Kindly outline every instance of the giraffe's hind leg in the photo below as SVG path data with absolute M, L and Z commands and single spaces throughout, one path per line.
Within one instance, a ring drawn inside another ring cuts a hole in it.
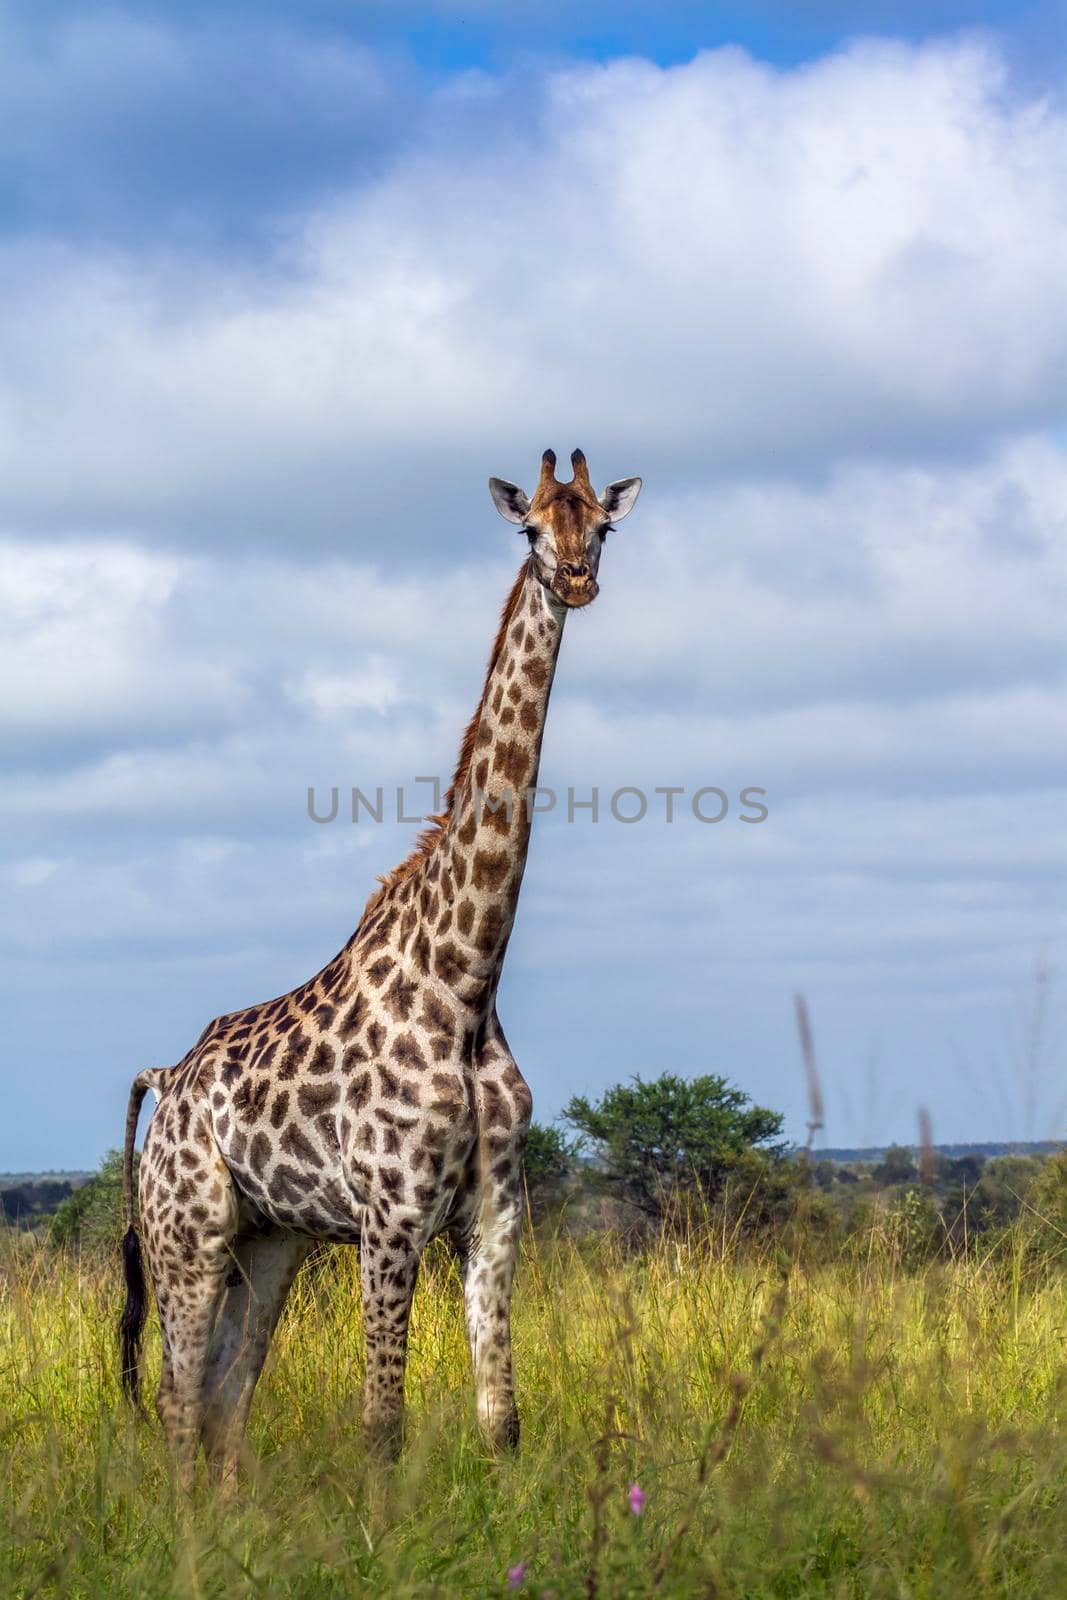
M 178 1487 L 184 1492 L 192 1488 L 202 1423 L 204 1379 L 216 1317 L 232 1258 L 231 1245 L 237 1233 L 239 1206 L 236 1188 L 211 1136 L 207 1111 L 175 1095 L 175 1106 L 166 1095 L 148 1128 L 141 1165 L 140 1190 L 142 1225 L 161 1324 L 163 1344 L 163 1368 L 156 1406 L 171 1448 Z
M 222 1296 L 229 1255 L 226 1245 L 190 1250 L 179 1265 L 168 1262 L 153 1270 L 163 1335 L 164 1355 L 163 1367 L 156 1405 L 171 1449 L 178 1488 L 185 1493 L 192 1489 L 203 1415 L 203 1387 L 216 1315 Z
M 248 1414 L 270 1341 L 297 1270 L 311 1247 L 312 1239 L 281 1227 L 235 1239 L 204 1374 L 202 1436 L 212 1475 L 229 1494 L 236 1488 L 238 1465 Z

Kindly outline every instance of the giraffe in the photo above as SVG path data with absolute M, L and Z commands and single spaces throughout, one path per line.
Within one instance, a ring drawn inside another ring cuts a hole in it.
M 452 786 L 408 857 L 371 893 L 353 937 L 323 969 L 291 993 L 213 1020 L 180 1063 L 139 1073 L 130 1090 L 124 1153 L 126 1303 L 120 1326 L 123 1384 L 133 1401 L 139 1401 L 139 1347 L 147 1307 L 142 1237 L 162 1330 L 162 1374 L 156 1403 L 182 1489 L 191 1488 L 201 1444 L 213 1479 L 232 1491 L 254 1389 L 293 1277 L 316 1240 L 359 1244 L 365 1339 L 364 1429 L 370 1448 L 392 1456 L 401 1442 L 408 1319 L 421 1253 L 436 1234 L 451 1238 L 460 1262 L 479 1423 L 491 1451 L 517 1446 L 519 1433 L 510 1344 L 510 1303 L 523 1203 L 521 1160 L 533 1101 L 497 1018 L 496 994 L 524 874 L 545 718 L 567 611 L 593 602 L 604 538 L 635 503 L 642 480 L 620 479 L 596 496 L 582 451 L 573 451 L 571 481 L 556 480 L 554 452 L 546 450 L 532 500 L 515 484 L 492 477 L 489 490 L 498 511 L 528 537 L 528 552 L 503 608 L 479 702 L 463 737 Z M 133 1153 L 141 1104 L 149 1089 L 158 1099 L 144 1139 L 139 1182 L 140 1236 L 133 1217 Z

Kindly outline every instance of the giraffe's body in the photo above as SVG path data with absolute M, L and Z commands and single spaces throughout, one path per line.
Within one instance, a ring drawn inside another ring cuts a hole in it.
M 615 484 L 597 501 L 578 453 L 572 485 L 556 485 L 549 452 L 533 506 L 511 485 L 492 484 L 496 503 L 531 534 L 531 552 L 506 603 L 478 708 L 467 731 L 445 812 L 369 901 L 353 938 L 321 972 L 287 996 L 216 1019 L 177 1067 L 141 1073 L 132 1088 L 126 1147 L 127 1195 L 137 1112 L 148 1087 L 161 1097 L 145 1139 L 140 1178 L 141 1223 L 163 1331 L 163 1374 L 157 1405 L 187 1482 L 200 1440 L 221 1475 L 232 1479 L 247 1413 L 273 1329 L 296 1270 L 316 1239 L 359 1244 L 367 1347 L 364 1422 L 370 1434 L 393 1440 L 400 1426 L 408 1316 L 421 1252 L 432 1236 L 448 1233 L 460 1254 L 481 1424 L 491 1445 L 514 1443 L 518 1434 L 510 1354 L 509 1306 L 522 1207 L 521 1160 L 532 1100 L 496 1017 L 495 997 L 522 881 L 545 718 L 567 607 L 593 598 L 599 546 Z M 130 1294 L 125 1321 L 124 1372 L 136 1384 L 139 1254 L 132 1226 L 125 1243 Z M 568 560 L 567 551 L 591 528 L 599 537 L 593 560 Z

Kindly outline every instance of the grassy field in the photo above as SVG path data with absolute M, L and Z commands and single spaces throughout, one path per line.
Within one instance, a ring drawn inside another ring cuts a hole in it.
M 432 1595 L 672 1596 L 1042 1596 L 1067 1595 L 1067 1385 L 1064 1374 L 1067 1284 L 1059 1269 L 1010 1250 L 996 1260 L 947 1262 L 904 1274 L 877 1244 L 836 1265 L 811 1269 L 673 1242 L 631 1257 L 606 1241 L 527 1243 L 516 1297 L 515 1344 L 524 1433 L 519 1459 L 486 1461 L 476 1439 L 455 1269 L 444 1253 L 430 1255 L 416 1303 L 408 1384 L 410 1428 L 402 1463 L 386 1470 L 365 1459 L 356 1418 L 362 1362 L 356 1254 L 340 1251 L 298 1281 L 258 1396 L 249 1437 L 255 1456 L 240 1506 L 224 1514 L 203 1492 L 187 1528 L 175 1520 L 158 1426 L 132 1420 L 117 1401 L 114 1329 L 120 1301 L 117 1271 L 3 1241 L 0 1370 L 4 1473 L 0 1536 L 0 1594 L 74 1597 Z M 150 1383 L 159 1347 L 149 1339 Z

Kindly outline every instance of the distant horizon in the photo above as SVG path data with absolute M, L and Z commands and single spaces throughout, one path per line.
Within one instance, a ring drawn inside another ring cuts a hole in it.
M 1050 1153 L 1067 1147 L 1067 1140 L 1050 1139 L 1023 1141 L 983 1140 L 949 1144 L 932 1144 L 929 1148 L 939 1154 L 966 1153 L 981 1153 L 988 1147 L 1005 1154 L 1024 1153 L 1033 1151 Z M 78 1167 L 22 1169 L 0 1172 L 0 1187 L 37 1178 L 57 1180 L 94 1177 L 109 1151 L 92 1167 Z M 897 1148 L 919 1153 L 924 1146 L 902 1142 L 878 1146 L 854 1147 L 825 1147 L 814 1145 L 811 1150 L 812 1155 L 843 1162 L 850 1160 L 860 1162 L 883 1155 L 890 1149 Z M 801 1154 L 806 1146 L 793 1144 L 789 1154 Z

